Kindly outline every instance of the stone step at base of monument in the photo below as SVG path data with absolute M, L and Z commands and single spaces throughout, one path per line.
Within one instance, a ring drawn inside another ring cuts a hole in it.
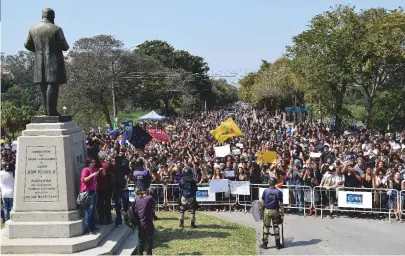
M 91 235 L 93 234 L 79 236 L 70 238 L 39 238 L 37 239 L 31 238 L 11 239 L 5 236 L 5 229 L 2 230 L 0 240 L 1 240 L 0 249 L 0 255 L 9 254 L 70 254 L 87 250 L 97 247 L 113 230 L 115 228 L 114 224 L 104 226 L 98 226 L 100 230 L 99 234 Z
M 117 250 L 126 242 L 128 237 L 131 235 L 133 230 L 126 225 L 124 225 L 120 227 L 116 227 L 97 247 L 87 250 L 76 253 L 73 254 L 75 255 L 114 255 Z
M 129 256 L 130 256 L 137 246 L 138 244 L 138 231 L 137 228 L 133 234 L 131 229 L 131 234 L 130 234 L 122 245 L 118 248 L 114 254 L 114 255 Z
M 33 222 L 17 222 L 12 220 L 8 220 L 6 224 L 5 228 L 7 236 L 12 239 L 16 238 L 20 239 L 27 238 L 64 238 L 75 237 L 83 234 L 84 230 L 83 224 L 83 220 L 67 221 L 55 221 L 41 222 L 37 221 Z

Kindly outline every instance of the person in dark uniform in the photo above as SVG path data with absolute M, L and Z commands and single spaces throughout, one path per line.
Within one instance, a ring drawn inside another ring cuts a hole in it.
M 189 208 L 192 211 L 191 216 L 191 228 L 198 228 L 195 224 L 195 211 L 197 207 L 196 194 L 197 189 L 197 185 L 193 177 L 193 169 L 189 166 L 185 166 L 182 171 L 182 178 L 179 182 L 180 194 L 179 207 L 180 205 L 180 223 L 179 227 L 184 229 L 184 214 Z
M 279 182 L 273 177 L 269 179 L 269 183 L 270 187 L 265 190 L 260 201 L 261 212 L 263 217 L 263 243 L 262 248 L 267 249 L 269 230 L 272 223 L 277 250 L 282 248 L 280 241 L 279 227 L 277 226 L 283 222 L 282 216 L 284 215 L 283 196 L 282 192 L 274 186 Z
M 144 162 L 142 158 L 137 158 L 132 164 L 133 170 L 134 168 L 133 175 L 133 180 L 135 188 L 135 194 L 137 194 L 143 192 L 150 194 L 149 192 L 151 181 L 152 179 L 150 174 L 149 171 L 144 168 Z M 154 220 L 158 220 L 158 218 L 153 210 L 153 216 Z

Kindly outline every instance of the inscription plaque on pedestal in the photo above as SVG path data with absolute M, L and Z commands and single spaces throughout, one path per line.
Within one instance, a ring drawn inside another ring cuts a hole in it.
M 52 146 L 28 146 L 26 149 L 25 182 L 24 195 L 24 202 L 59 202 L 58 179 L 56 152 L 56 147 Z

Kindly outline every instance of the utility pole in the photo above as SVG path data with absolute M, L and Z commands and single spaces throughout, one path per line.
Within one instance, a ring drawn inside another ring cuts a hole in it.
M 115 120 L 117 117 L 117 111 L 116 98 L 115 81 L 114 64 L 114 62 L 113 61 L 111 65 L 112 77 L 111 81 L 112 93 L 113 109 L 114 122 Z

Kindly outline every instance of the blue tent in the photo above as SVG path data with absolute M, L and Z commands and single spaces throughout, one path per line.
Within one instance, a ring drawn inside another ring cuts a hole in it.
M 143 121 L 148 120 L 154 121 L 161 120 L 165 118 L 164 116 L 161 116 L 154 111 L 152 109 L 152 111 L 145 115 L 138 118 L 137 120 Z

